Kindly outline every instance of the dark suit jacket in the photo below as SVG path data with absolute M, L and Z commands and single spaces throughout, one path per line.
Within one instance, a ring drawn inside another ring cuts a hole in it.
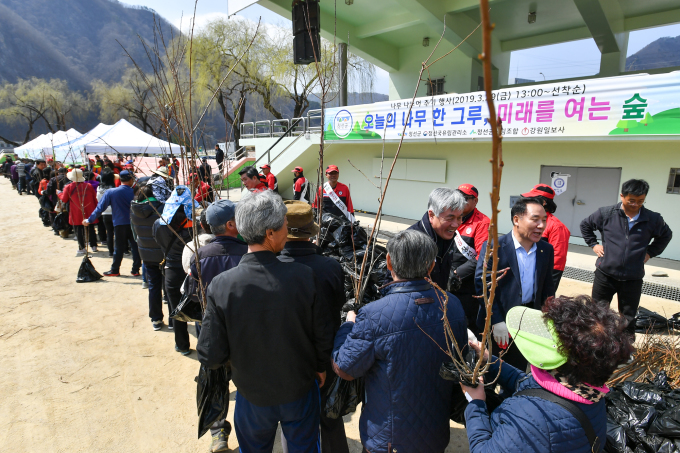
M 504 321 L 507 313 L 511 308 L 522 304 L 522 296 L 521 279 L 512 235 L 509 233 L 499 238 L 499 260 L 498 269 L 510 268 L 508 272 L 498 283 L 493 304 L 492 325 Z M 534 308 L 540 309 L 547 298 L 556 295 L 552 278 L 552 270 L 554 266 L 554 250 L 551 244 L 540 240 L 536 245 L 536 265 L 534 283 Z M 475 285 L 478 296 L 482 294 L 483 288 L 482 278 L 483 274 L 483 259 L 478 259 L 475 275 Z M 483 327 L 485 316 L 483 308 L 479 314 L 477 322 L 479 328 Z M 485 242 L 480 253 L 480 257 L 485 257 L 487 242 Z M 491 269 L 490 261 L 487 268 Z M 480 305 L 483 303 L 480 298 Z

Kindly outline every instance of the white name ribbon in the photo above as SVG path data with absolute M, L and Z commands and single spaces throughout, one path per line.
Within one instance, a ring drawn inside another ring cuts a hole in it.
M 330 185 L 327 181 L 323 186 L 324 191 L 336 206 L 346 217 L 350 222 L 355 222 L 356 220 L 353 214 L 349 213 L 346 206 L 338 196 Z
M 302 201 L 307 201 L 306 196 L 307 191 L 309 186 L 309 182 L 303 177 L 306 180 L 301 184 L 302 188 L 300 199 Z
M 458 250 L 469 260 L 473 260 L 476 258 L 477 254 L 475 249 L 466 244 L 457 230 L 454 237 L 454 241 Z

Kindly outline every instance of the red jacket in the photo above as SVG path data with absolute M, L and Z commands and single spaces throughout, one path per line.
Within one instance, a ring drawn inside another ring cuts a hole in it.
M 211 188 L 210 184 L 200 181 L 199 186 L 196 190 L 195 200 L 198 202 L 206 201 L 211 202 L 212 195 Z
M 274 174 L 270 172 L 266 177 L 266 181 L 269 189 L 278 192 L 278 188 L 277 179 Z
M 92 186 L 85 182 L 78 183 L 72 182 L 64 187 L 63 192 L 58 195 L 61 201 L 69 204 L 69 223 L 74 226 L 78 225 L 82 225 L 83 220 L 89 218 L 97 206 L 96 192 Z M 97 220 L 91 223 L 99 223 Z
M 554 247 L 554 269 L 562 272 L 565 268 L 570 235 L 570 231 L 557 217 L 550 213 L 548 213 L 548 217 L 546 229 L 544 230 L 543 237 Z
M 253 189 L 252 190 L 253 193 L 264 192 L 262 191 L 268 190 L 268 186 L 261 182 Z
M 328 195 L 323 191 L 323 186 L 318 188 L 317 196 L 312 206 L 318 208 L 319 199 L 323 199 L 323 212 L 327 212 L 339 216 L 345 216 L 335 205 Z M 346 205 L 347 211 L 350 213 L 354 213 L 354 211 L 349 189 L 346 185 L 339 182 L 333 190 L 338 196 L 342 202 Z
M 452 254 L 451 267 L 455 269 L 459 277 L 465 281 L 469 290 L 474 291 L 474 284 L 473 279 L 477 263 L 483 244 L 488 238 L 488 231 L 490 220 L 488 217 L 475 208 L 459 226 L 457 230 L 464 242 L 470 247 L 474 247 L 477 257 L 473 260 L 469 260 L 460 252 L 455 243 L 452 246 Z

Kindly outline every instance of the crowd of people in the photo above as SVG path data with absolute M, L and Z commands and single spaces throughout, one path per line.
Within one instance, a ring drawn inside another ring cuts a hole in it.
M 599 209 L 580 224 L 583 237 L 598 256 L 592 296 L 555 297 L 566 262 L 570 232 L 556 216 L 555 191 L 542 183 L 524 193 L 511 209 L 512 230 L 498 239 L 498 269 L 502 269 L 491 314 L 493 351 L 482 351 L 479 341 L 486 315 L 478 297 L 489 282 L 483 258 L 488 244 L 489 218 L 477 209 L 479 190 L 471 184 L 433 189 L 423 218 L 387 241 L 386 276 L 379 299 L 341 317 L 345 302 L 343 267 L 314 244 L 319 230 L 317 209 L 355 221 L 349 187 L 339 182 L 339 168 L 330 164 L 325 171 L 327 180 L 314 195 L 301 167 L 294 167 L 294 200 L 284 201 L 278 193 L 278 181 L 268 165 L 243 168 L 239 173 L 246 192 L 237 203 L 224 199 L 213 189 L 209 165 L 189 174 L 188 185 L 172 184 L 180 165 L 163 159 L 151 177 L 139 178 L 121 162 L 110 165 L 96 157 L 93 165 L 68 169 L 55 162 L 8 160 L 1 169 L 19 193 L 34 193 L 40 200 L 40 219 L 64 237 L 75 231 L 80 255 L 105 244 L 113 261 L 105 277 L 119 277 L 124 255 L 131 254 L 133 276 L 143 275 L 152 329 L 164 328 L 163 300 L 172 312 L 183 300 L 206 301 L 202 321 L 196 325 L 198 360 L 209 369 L 224 367 L 237 389 L 233 428 L 242 452 L 271 452 L 279 424 L 285 452 L 349 452 L 343 419 L 325 415 L 329 384 L 337 379 L 366 381 L 359 430 L 364 453 L 443 452 L 449 443 L 452 405 L 461 398 L 466 398 L 465 419 L 471 452 L 601 452 L 606 438 L 605 384 L 617 367 L 631 359 L 635 314 L 639 304 L 645 262 L 664 251 L 673 234 L 660 215 L 643 207 L 650 186 L 643 180 L 627 180 L 621 188 L 621 203 Z M 465 353 L 470 347 L 492 364 L 483 381 L 500 384 L 500 404 L 490 412 L 484 385 L 458 385 L 439 376 L 441 364 L 451 360 L 439 346 L 446 344 L 442 318 L 447 317 L 457 348 Z M 168 318 L 168 328 L 174 331 L 175 350 L 184 355 L 192 353 L 187 323 Z M 213 423 L 211 452 L 225 451 L 233 427 L 224 418 Z M 609 307 L 614 293 L 618 295 L 620 315 Z M 445 314 L 439 301 L 443 289 L 449 298 Z

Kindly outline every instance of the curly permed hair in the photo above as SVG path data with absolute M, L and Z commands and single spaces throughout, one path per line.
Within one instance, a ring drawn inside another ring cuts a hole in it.
M 603 386 L 618 366 L 628 360 L 634 349 L 632 343 L 634 338 L 626 332 L 627 321 L 623 316 L 603 304 L 599 304 L 586 295 L 572 297 L 563 296 L 548 299 L 542 309 L 544 317 L 553 321 L 555 330 L 561 343 L 561 352 L 568 356 L 568 361 L 557 370 L 565 375 L 571 385 L 585 383 L 595 386 Z

